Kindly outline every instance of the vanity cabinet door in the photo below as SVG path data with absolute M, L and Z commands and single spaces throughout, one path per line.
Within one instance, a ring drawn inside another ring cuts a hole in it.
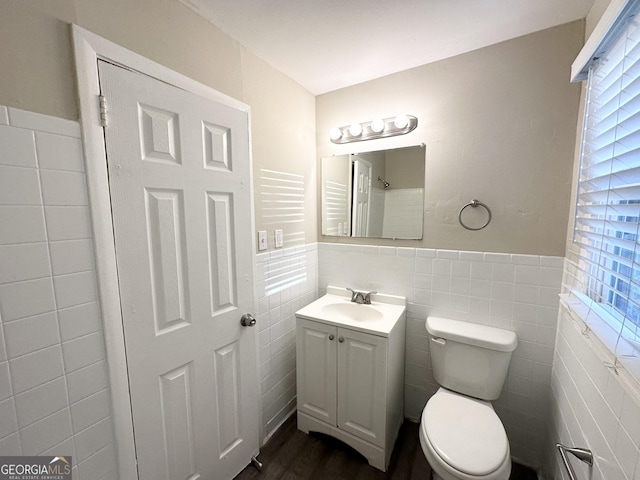
M 337 327 L 302 319 L 297 319 L 297 400 L 298 410 L 332 425 L 336 425 L 336 363 Z
M 385 447 L 386 403 L 387 353 L 387 342 L 385 338 L 347 329 L 338 328 L 338 427 L 373 444 Z

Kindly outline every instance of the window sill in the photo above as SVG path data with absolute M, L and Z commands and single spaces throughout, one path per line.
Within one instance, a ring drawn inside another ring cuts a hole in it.
M 611 317 L 602 307 L 581 293 L 576 291 L 560 295 L 560 307 L 565 310 L 576 326 L 588 340 L 595 352 L 607 367 L 613 371 L 627 387 L 634 391 L 640 399 L 640 345 L 619 336 L 619 334 L 605 318 Z M 613 319 L 614 325 L 617 320 Z

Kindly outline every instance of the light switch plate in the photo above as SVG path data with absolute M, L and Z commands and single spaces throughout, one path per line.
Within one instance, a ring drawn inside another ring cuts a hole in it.
M 274 231 L 275 243 L 275 247 L 278 248 L 282 248 L 283 246 L 283 231 L 282 229 L 278 229 Z
M 261 251 L 267 250 L 268 246 L 267 241 L 267 231 L 258 231 L 258 250 Z

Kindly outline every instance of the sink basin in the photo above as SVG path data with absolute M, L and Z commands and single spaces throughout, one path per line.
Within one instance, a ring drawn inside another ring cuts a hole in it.
M 315 321 L 341 327 L 345 327 L 380 336 L 387 337 L 399 320 L 405 318 L 406 297 L 395 296 L 386 294 L 376 294 L 371 296 L 372 304 L 358 304 L 350 301 L 351 293 L 345 288 L 328 286 L 326 294 L 296 312 L 296 317 Z
M 322 312 L 328 315 L 345 318 L 358 321 L 374 321 L 382 319 L 383 315 L 379 309 L 370 305 L 359 304 L 349 302 L 351 303 L 329 303 L 321 307 Z

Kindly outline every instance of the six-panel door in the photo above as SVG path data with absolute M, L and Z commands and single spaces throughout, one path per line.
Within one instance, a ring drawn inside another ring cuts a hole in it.
M 247 112 L 238 111 L 138 73 L 99 61 L 100 84 L 108 106 L 108 122 L 105 133 L 122 314 L 138 470 L 140 480 L 200 480 L 233 478 L 258 451 L 258 392 L 255 329 L 241 326 L 240 317 L 253 308 L 250 166 Z

